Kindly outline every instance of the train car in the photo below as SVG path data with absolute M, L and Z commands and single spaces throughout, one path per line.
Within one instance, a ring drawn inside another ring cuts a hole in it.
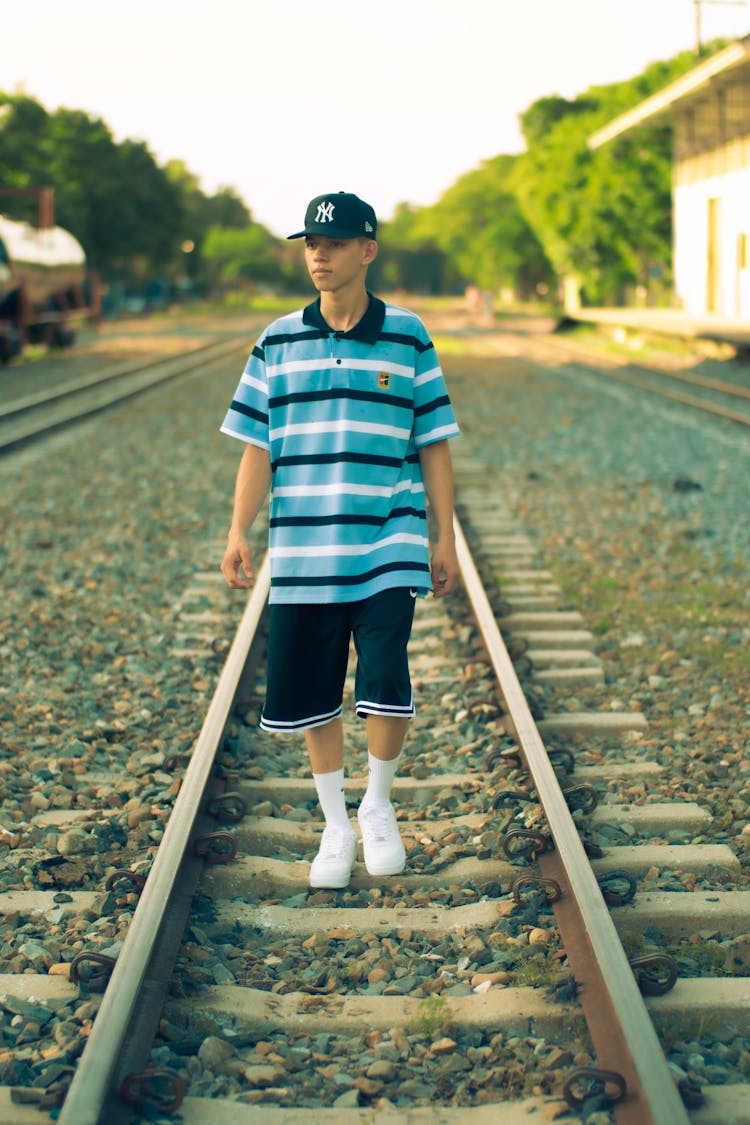
M 40 342 L 59 347 L 72 345 L 75 337 L 70 321 L 84 317 L 96 318 L 100 312 L 97 288 L 87 273 L 85 253 L 81 245 L 71 233 L 57 226 L 40 227 L 0 216 L 0 362 L 4 363 L 19 353 L 27 342 Z

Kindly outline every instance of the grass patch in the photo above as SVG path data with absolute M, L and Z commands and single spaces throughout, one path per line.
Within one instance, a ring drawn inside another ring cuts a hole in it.
M 592 345 L 602 352 L 622 358 L 626 357 L 637 362 L 646 363 L 650 360 L 658 361 L 662 357 L 682 359 L 686 364 L 706 359 L 726 360 L 733 357 L 735 350 L 728 345 L 716 343 L 711 341 L 645 331 L 638 328 L 605 323 L 595 324 L 582 323 L 563 331 L 562 338 L 584 345 Z
M 551 967 L 548 958 L 545 954 L 537 954 L 529 957 L 519 964 L 515 972 L 514 984 L 521 987 L 544 988 L 552 986 L 560 979 L 559 972 Z
M 420 1002 L 418 1011 L 407 1026 L 408 1030 L 431 1039 L 435 1038 L 438 1032 L 444 1031 L 448 1021 L 447 1001 L 443 997 L 432 995 Z
M 679 635 L 679 657 L 708 671 L 736 675 L 746 674 L 750 669 L 750 649 L 742 640 L 742 630 L 750 627 L 746 574 L 739 568 L 728 571 L 718 560 L 712 564 L 692 548 L 671 554 L 652 565 L 607 551 L 606 543 L 601 553 L 605 559 L 609 557 L 610 570 L 603 575 L 585 558 L 559 559 L 553 569 L 566 601 L 581 612 L 596 635 L 637 632 L 651 638 L 656 632 L 665 636 Z M 705 579 L 705 570 L 714 568 L 722 575 L 716 579 Z M 634 653 L 634 658 L 641 659 L 643 654 Z

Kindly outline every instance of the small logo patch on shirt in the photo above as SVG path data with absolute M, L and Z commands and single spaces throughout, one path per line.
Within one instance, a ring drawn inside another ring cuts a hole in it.
M 390 382 L 391 376 L 389 372 L 381 371 L 378 376 L 378 386 L 381 388 L 388 389 L 390 386 Z

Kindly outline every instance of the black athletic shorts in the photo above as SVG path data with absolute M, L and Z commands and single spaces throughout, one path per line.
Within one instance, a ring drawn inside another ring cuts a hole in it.
M 415 714 L 408 665 L 407 647 L 412 625 L 416 594 L 406 586 L 383 591 L 369 598 L 354 602 L 317 604 L 271 604 L 269 623 L 267 694 L 260 724 L 263 729 L 281 733 L 292 732 L 324 724 L 342 714 L 342 704 L 351 638 L 357 654 L 355 682 L 355 703 L 357 716 L 376 714 L 411 718 Z

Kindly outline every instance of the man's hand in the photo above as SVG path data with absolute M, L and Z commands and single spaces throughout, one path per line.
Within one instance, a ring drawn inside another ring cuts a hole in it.
M 234 588 L 247 589 L 252 587 L 255 582 L 255 575 L 252 564 L 252 554 L 249 542 L 245 536 L 230 534 L 220 569 L 229 587 Z
M 431 571 L 433 586 L 433 593 L 436 599 L 450 594 L 456 587 L 460 574 L 454 540 L 452 536 L 449 540 L 440 540 L 437 544 L 431 558 Z

